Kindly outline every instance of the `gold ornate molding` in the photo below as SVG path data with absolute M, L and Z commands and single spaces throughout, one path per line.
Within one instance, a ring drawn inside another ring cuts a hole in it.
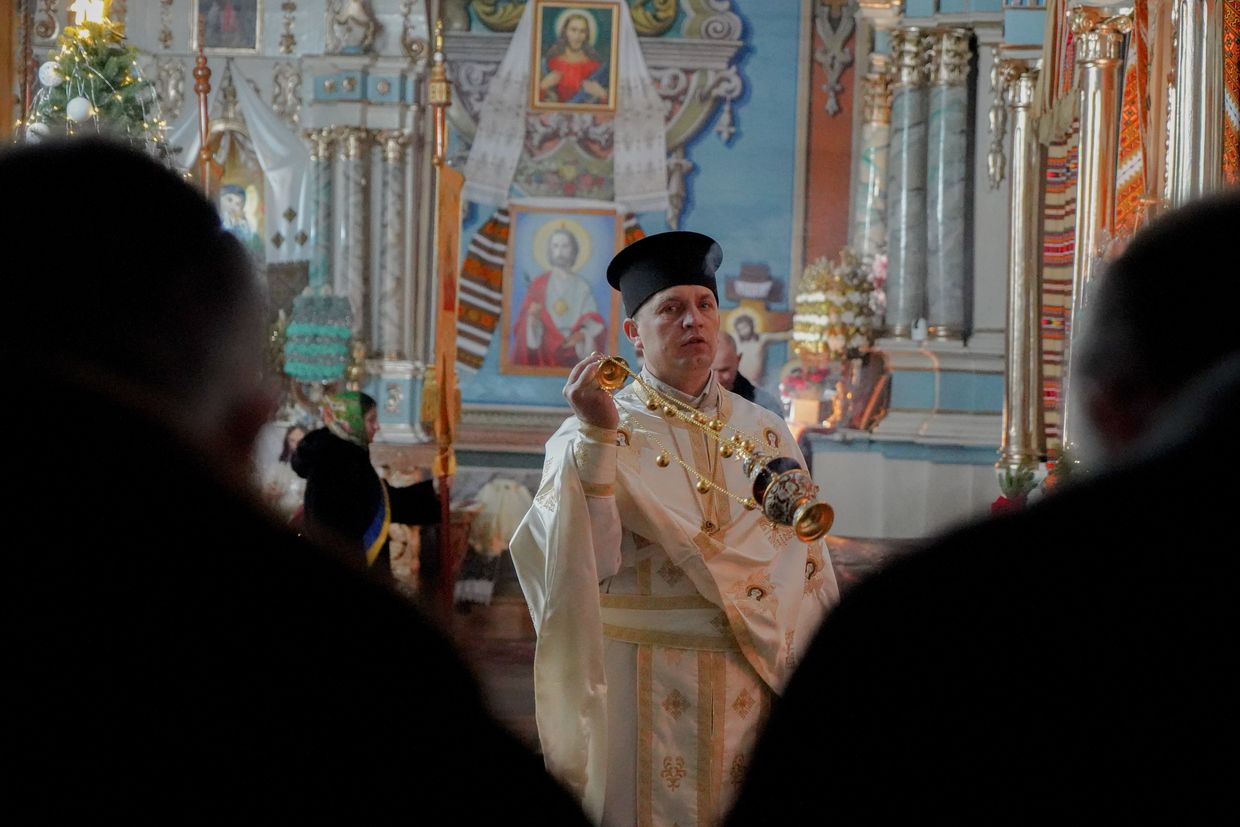
M 275 65 L 273 73 L 272 110 L 293 127 L 299 122 L 302 103 L 300 90 L 302 79 L 298 65 L 292 62 L 286 62 Z
M 893 81 L 895 86 L 919 86 L 924 84 L 926 79 L 928 38 L 923 29 L 919 27 L 903 27 L 891 32 L 891 47 L 893 66 Z
M 329 127 L 307 130 L 303 133 L 310 145 L 310 156 L 312 162 L 330 159 L 333 146 L 337 137 L 335 129 Z
M 155 85 L 157 96 L 163 116 L 170 121 L 177 119 L 181 113 L 185 97 L 185 68 L 180 58 L 170 57 L 156 57 Z
M 341 160 L 350 161 L 358 161 L 363 159 L 371 137 L 369 130 L 357 127 L 339 127 L 337 136 L 339 156 Z
M 653 3 L 637 2 L 632 2 L 630 10 L 635 29 L 638 35 L 645 36 L 659 36 L 670 30 L 676 18 L 677 8 L 676 0 L 653 0 Z
M 378 23 L 372 7 L 361 0 L 327 0 L 325 27 L 325 50 L 327 54 L 370 54 L 373 50 L 375 37 L 378 31 Z
M 158 40 L 162 49 L 167 50 L 171 49 L 173 42 L 171 8 L 173 4 L 173 0 L 160 0 L 160 32 L 158 36 Z
M 411 139 L 409 133 L 403 130 L 383 130 L 376 133 L 374 137 L 381 146 L 383 151 L 385 163 L 389 165 L 396 165 L 402 162 L 405 149 Z
M 33 30 L 36 39 L 43 42 L 54 41 L 60 32 L 60 27 L 57 17 L 58 12 L 56 0 L 39 0 L 39 4 L 35 19 Z
M 886 55 L 871 53 L 869 57 L 869 70 L 863 79 L 863 119 L 869 123 L 890 123 L 891 111 L 891 91 L 892 79 L 889 60 Z
M 402 0 L 401 5 L 402 29 L 400 39 L 401 50 L 410 61 L 416 63 L 426 58 L 428 50 L 428 44 L 425 39 L 417 37 L 415 28 L 412 21 L 412 13 L 414 5 L 414 0 Z
M 630 0 L 629 9 L 632 19 L 632 25 L 639 35 L 646 37 L 657 37 L 668 31 L 676 21 L 676 0 Z M 527 5 L 522 2 L 506 2 L 502 0 L 473 0 L 469 3 L 480 22 L 490 30 L 505 32 L 515 30 Z M 450 31 L 464 31 L 467 26 L 449 26 Z
M 1000 49 L 996 46 L 993 50 L 993 58 L 990 74 L 991 105 L 988 111 L 988 124 L 991 141 L 987 156 L 988 176 L 990 189 L 998 189 L 1005 179 L 1007 162 L 1005 148 L 1008 116 L 1007 109 L 1010 105 L 1009 94 L 1013 82 L 1027 68 L 1024 60 L 1000 59 Z
M 480 23 L 488 30 L 496 32 L 511 32 L 516 28 L 524 11 L 525 3 L 500 0 L 454 0 L 445 11 L 449 31 L 464 31 L 469 29 L 467 6 L 472 8 Z M 653 37 L 662 35 L 671 29 L 677 17 L 677 0 L 630 0 L 630 11 L 635 30 L 639 36 Z
M 297 10 L 297 4 L 291 0 L 286 0 L 280 5 L 283 13 L 283 30 L 280 37 L 279 48 L 282 54 L 293 54 L 296 48 L 296 37 L 294 33 L 295 14 Z
M 971 53 L 970 44 L 972 32 L 966 28 L 950 28 L 930 34 L 930 74 L 931 82 L 936 85 L 965 85 L 969 74 Z
M 1076 36 L 1076 61 L 1082 64 L 1093 64 L 1103 61 L 1119 60 L 1122 58 L 1123 36 L 1132 31 L 1132 18 L 1127 15 L 1108 16 L 1097 8 L 1091 7 L 1079 7 L 1071 10 L 1069 19 L 1072 32 Z

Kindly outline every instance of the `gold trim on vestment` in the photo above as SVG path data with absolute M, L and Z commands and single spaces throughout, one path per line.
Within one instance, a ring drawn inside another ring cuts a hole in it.
M 602 608 L 655 610 L 676 609 L 719 609 L 716 605 L 698 594 L 689 594 L 658 596 L 629 594 L 606 594 L 600 594 L 600 604 Z
M 636 818 L 638 827 L 653 827 L 653 732 L 652 709 L 653 651 L 650 646 L 639 646 L 637 653 L 637 708 L 638 728 L 637 751 L 637 795 Z
M 713 733 L 713 713 L 712 702 L 715 694 L 713 683 L 718 677 L 712 666 L 712 660 L 719 656 L 709 652 L 699 651 L 697 659 L 698 684 L 697 747 L 696 789 L 697 797 L 697 823 L 702 826 L 715 823 L 714 807 L 710 797 L 711 780 L 713 772 L 711 765 L 713 750 L 711 741 Z
M 639 645 L 644 647 L 653 645 L 671 648 L 702 650 L 713 652 L 734 652 L 739 650 L 736 641 L 729 637 L 718 637 L 639 629 L 603 624 L 603 634 L 605 638 Z
M 652 592 L 652 561 L 650 557 L 638 562 L 636 569 L 638 585 L 640 594 L 649 596 Z
M 714 695 L 712 707 L 714 723 L 712 742 L 713 755 L 711 765 L 712 773 L 710 781 L 711 800 L 721 805 L 723 800 L 722 795 L 722 781 L 724 770 L 724 747 L 726 739 L 727 708 L 726 703 L 727 679 L 727 658 L 716 654 L 712 660 Z
M 609 445 L 615 445 L 616 441 L 618 429 L 609 429 L 594 425 L 580 420 L 579 425 L 580 433 L 592 441 L 598 444 Z
M 773 690 L 776 685 L 776 676 L 766 662 L 758 654 L 748 627 L 734 603 L 724 597 L 724 610 L 738 647 L 757 675 L 765 684 Z
M 614 496 L 615 491 L 613 483 L 591 483 L 582 481 L 581 485 L 586 496 L 595 497 L 607 497 Z
M 701 530 L 693 539 L 693 543 L 697 548 L 705 561 L 709 561 L 719 554 L 723 549 L 723 545 L 714 539 L 708 534 Z

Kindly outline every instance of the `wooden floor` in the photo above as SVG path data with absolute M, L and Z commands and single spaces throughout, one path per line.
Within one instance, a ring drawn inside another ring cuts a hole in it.
M 467 604 L 457 607 L 451 618 L 451 631 L 461 653 L 475 670 L 494 715 L 533 749 L 538 749 L 534 712 L 533 675 L 535 635 L 529 611 L 518 585 L 509 555 L 504 553 L 497 576 L 495 593 L 490 605 Z
M 493 601 L 489 606 L 473 605 L 458 608 L 452 613 L 449 624 L 451 632 L 462 654 L 475 670 L 494 715 L 534 750 L 538 748 L 534 715 L 533 668 L 535 637 L 530 615 L 517 583 L 509 556 L 504 554 L 500 564 Z M 845 591 L 895 557 L 913 548 L 909 542 L 860 540 L 832 537 L 828 541 L 841 590 Z

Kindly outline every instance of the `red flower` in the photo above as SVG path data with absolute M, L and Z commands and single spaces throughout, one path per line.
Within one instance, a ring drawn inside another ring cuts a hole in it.
M 1026 500 L 1025 496 L 1021 496 L 1014 498 L 1010 498 L 1001 495 L 991 504 L 991 514 L 1000 514 L 1018 510 L 1025 505 Z

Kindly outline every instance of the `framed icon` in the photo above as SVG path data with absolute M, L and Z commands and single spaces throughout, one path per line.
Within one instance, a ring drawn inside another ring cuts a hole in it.
M 196 52 L 200 41 L 205 52 L 221 54 L 257 54 L 261 48 L 262 0 L 191 0 L 191 48 Z
M 606 267 L 623 240 L 623 217 L 605 209 L 554 209 L 511 206 L 512 229 L 505 272 L 501 326 L 503 332 L 500 366 L 502 373 L 566 375 L 572 367 L 592 352 L 616 353 L 620 314 L 619 294 L 606 281 Z
M 531 59 L 530 110 L 615 111 L 616 103 L 619 9 L 615 4 L 582 1 L 576 2 L 538 2 L 535 11 L 535 31 Z

